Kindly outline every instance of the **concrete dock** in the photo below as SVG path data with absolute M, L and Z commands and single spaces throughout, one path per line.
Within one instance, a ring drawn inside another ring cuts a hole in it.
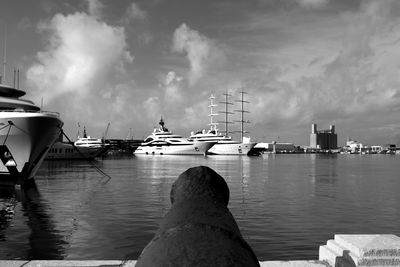
M 136 260 L 122 261 L 117 260 L 91 261 L 64 261 L 62 260 L 56 261 L 34 260 L 32 261 L 0 261 L 0 266 L 3 267 L 134 267 L 136 263 Z M 330 266 L 325 263 L 317 261 L 264 261 L 260 262 L 260 267 L 323 267 Z
M 283 261 L 259 261 L 261 267 L 325 267 L 329 266 L 342 267 L 365 266 L 400 266 L 400 237 L 393 235 L 335 235 L 333 239 L 327 241 L 326 244 L 320 246 L 319 253 L 319 260 Z M 90 260 L 86 261 L 74 260 L 34 260 L 30 261 L 18 260 L 0 260 L 0 267 L 118 267 L 135 267 L 137 260 Z

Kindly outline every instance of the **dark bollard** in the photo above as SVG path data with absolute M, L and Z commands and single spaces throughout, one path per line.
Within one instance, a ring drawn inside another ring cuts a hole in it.
M 243 238 L 234 218 L 227 207 L 229 200 L 229 189 L 224 179 L 212 169 L 204 166 L 199 166 L 187 170 L 179 176 L 172 186 L 171 193 L 171 199 L 172 207 L 162 220 L 160 227 L 154 237 L 142 252 L 135 266 L 139 267 L 144 266 L 193 266 L 260 266 L 255 254 Z

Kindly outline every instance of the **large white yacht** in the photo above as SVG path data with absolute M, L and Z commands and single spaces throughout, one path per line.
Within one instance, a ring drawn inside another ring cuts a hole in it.
M 0 157 L 1 161 L 0 166 L 0 185 L 11 185 L 16 184 L 23 185 L 28 179 L 33 178 L 37 170 L 40 166 L 49 149 L 60 134 L 63 123 L 60 119 L 59 114 L 55 112 L 41 111 L 39 107 L 29 100 L 20 99 L 20 97 L 26 95 L 24 91 L 0 83 Z
M 159 123 L 159 128 L 154 129 L 153 133 L 145 139 L 143 143 L 134 151 L 134 154 L 141 154 L 164 155 L 205 155 L 206 153 L 217 141 L 212 140 L 208 141 L 200 141 L 183 138 L 182 136 L 174 134 L 165 127 L 162 117 Z
M 247 155 L 254 146 L 255 144 L 254 142 L 250 142 L 250 137 L 243 137 L 243 125 L 241 131 L 241 141 L 237 141 L 232 139 L 232 137 L 228 135 L 228 129 L 227 124 L 229 123 L 227 117 L 225 121 L 226 127 L 225 134 L 220 133 L 217 127 L 218 123 L 213 121 L 213 117 L 219 114 L 213 113 L 213 108 L 217 106 L 213 101 L 215 98 L 212 94 L 209 99 L 210 99 L 210 115 L 210 131 L 203 130 L 196 133 L 192 132 L 190 136 L 190 140 L 205 141 L 218 141 L 212 148 L 207 151 L 207 154 L 224 155 Z M 230 104 L 227 99 L 230 94 L 225 94 L 226 100 L 224 103 L 227 105 Z M 231 113 L 227 110 L 223 113 L 225 113 L 226 117 Z M 242 117 L 241 124 L 245 122 Z M 242 103 L 246 102 L 242 98 Z M 242 112 L 244 112 L 243 109 L 242 107 Z

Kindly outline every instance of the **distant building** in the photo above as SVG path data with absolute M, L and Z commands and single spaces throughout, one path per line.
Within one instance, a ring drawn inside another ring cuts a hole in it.
M 295 147 L 293 143 L 279 143 L 274 141 L 270 143 L 257 143 L 254 148 L 263 152 L 272 152 L 276 153 L 289 152 L 293 152 L 295 151 Z
M 370 149 L 377 152 L 380 148 L 379 147 L 369 148 L 365 145 L 355 140 L 348 138 L 346 141 L 346 145 L 344 148 L 345 151 L 352 153 L 359 153 L 366 152 Z
M 335 132 L 335 127 L 334 125 L 330 125 L 330 129 L 328 130 L 317 130 L 317 126 L 316 124 L 312 124 L 312 130 L 310 136 L 310 147 L 325 150 L 336 149 L 337 147 L 337 135 Z

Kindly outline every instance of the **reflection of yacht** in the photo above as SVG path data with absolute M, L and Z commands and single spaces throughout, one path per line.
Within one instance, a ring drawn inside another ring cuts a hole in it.
M 80 136 L 74 143 L 64 142 L 62 140 L 56 141 L 46 156 L 46 160 L 59 159 L 93 159 L 102 155 L 106 153 L 109 148 L 109 144 L 104 144 L 102 140 L 97 138 L 92 138 L 86 135 L 86 131 L 84 128 L 84 136 L 80 138 Z M 59 137 L 62 139 L 62 136 Z
M 154 129 L 153 133 L 145 139 L 143 143 L 134 151 L 134 154 L 156 154 L 161 155 L 165 154 L 174 155 L 204 155 L 217 141 L 206 141 L 208 142 L 186 139 L 179 135 L 174 134 L 164 127 L 164 122 L 162 118 L 161 118 L 158 129 Z
M 1 255 L 5 255 L 9 258 L 59 260 L 64 259 L 66 248 L 68 248 L 68 243 L 65 238 L 66 235 L 57 229 L 48 201 L 42 198 L 33 179 L 27 181 L 25 188 L 20 189 L 16 189 L 12 187 L 0 187 L 0 215 Z M 17 232 L 25 233 L 23 240 L 16 243 L 15 234 Z M 9 266 L 6 263 L 1 266 Z M 21 247 L 22 244 L 28 248 Z M 6 209 L 2 208 L 2 203 Z M 19 222 L 15 223 L 17 219 Z
M 213 116 L 219 115 L 213 113 L 213 108 L 217 106 L 212 102 L 215 98 L 212 94 L 210 98 L 210 115 L 210 130 L 206 132 L 205 130 L 195 133 L 191 133 L 190 139 L 194 140 L 205 141 L 218 141 L 210 150 L 208 150 L 207 154 L 230 155 L 247 155 L 250 150 L 254 147 L 255 143 L 251 143 L 249 138 L 243 136 L 243 125 L 242 128 L 242 141 L 238 141 L 232 140 L 231 136 L 228 135 L 228 128 L 227 126 L 228 122 L 227 117 L 225 122 L 226 126 L 225 134 L 223 135 L 220 133 L 217 127 L 218 123 L 213 122 Z M 226 117 L 231 112 L 225 111 Z M 230 104 L 226 98 L 226 106 Z M 228 98 L 229 94 L 223 94 Z M 244 122 L 242 116 L 242 125 Z M 242 103 L 244 102 L 242 98 Z
M 32 178 L 35 174 L 46 154 L 51 146 L 60 134 L 63 123 L 60 119 L 58 113 L 53 112 L 41 111 L 39 107 L 35 105 L 31 101 L 18 98 L 26 94 L 23 91 L 0 83 L 0 157 L 2 164 L 0 162 L 0 184 L 22 184 L 28 179 Z

